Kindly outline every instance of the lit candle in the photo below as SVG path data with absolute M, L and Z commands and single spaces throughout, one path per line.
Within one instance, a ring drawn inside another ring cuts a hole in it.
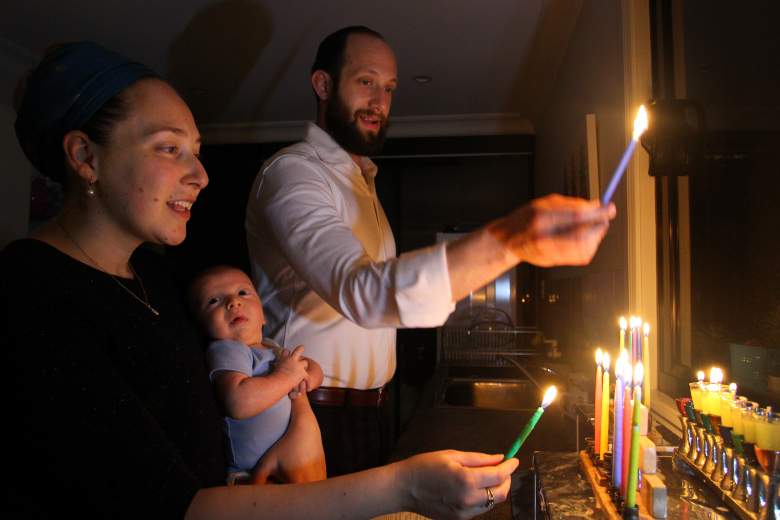
M 625 339 L 626 331 L 628 324 L 626 318 L 621 316 L 619 319 L 620 335 L 620 345 L 619 356 L 625 349 Z
M 524 427 L 505 456 L 505 460 L 515 456 L 539 420 L 545 409 L 550 405 L 557 395 L 557 388 L 554 386 L 550 386 L 545 393 L 541 405 L 536 410 Z
M 637 334 L 641 321 L 638 317 L 632 316 L 629 321 L 631 342 L 630 361 L 631 365 L 635 366 L 638 361 L 637 355 L 638 353 L 637 338 Z
M 641 363 L 638 363 L 635 370 L 634 383 L 634 391 L 633 402 L 634 400 L 631 434 L 631 442 L 629 468 L 627 476 L 628 482 L 626 496 L 626 506 L 632 508 L 636 505 L 636 497 L 638 481 L 639 446 L 640 434 L 640 415 L 643 372 L 643 367 Z
M 596 352 L 596 362 L 597 366 L 595 386 L 594 397 L 594 452 L 599 455 L 600 449 L 600 443 L 599 439 L 600 431 L 601 402 L 602 386 L 602 364 L 603 352 L 599 347 Z
M 641 358 L 643 365 L 649 371 L 649 336 L 650 326 L 646 321 L 643 326 L 643 345 Z M 643 380 L 643 403 L 649 410 L 651 406 L 650 401 L 651 397 L 649 389 L 650 377 L 645 377 Z
M 601 203 L 605 205 L 609 203 L 621 179 L 630 159 L 634 152 L 638 141 L 642 134 L 647 129 L 648 123 L 647 113 L 643 104 L 639 109 L 638 113 L 634 121 L 634 127 L 631 140 L 628 146 L 624 152 L 616 169 L 613 173 L 612 177 L 602 197 Z
M 614 488 L 620 489 L 622 485 L 622 457 L 623 435 L 623 393 L 624 367 L 627 361 L 627 354 L 623 348 L 616 363 L 615 372 L 616 382 L 614 408 L 613 441 L 612 478 Z
M 705 405 L 706 413 L 713 415 L 720 416 L 720 402 L 721 384 L 723 380 L 723 373 L 721 369 L 717 367 L 712 367 L 710 371 L 709 383 L 707 386 L 707 391 L 705 397 Z
M 705 373 L 701 370 L 697 372 L 697 384 L 690 385 L 691 397 L 693 402 L 693 406 L 695 410 L 703 411 L 703 396 L 704 382 Z
M 623 452 L 621 457 L 622 467 L 622 496 L 625 497 L 627 482 L 627 477 L 629 458 L 629 453 L 631 434 L 631 420 L 632 414 L 631 391 L 631 387 L 633 367 L 629 362 L 624 365 L 624 398 L 623 402 L 624 406 L 623 417 Z
M 603 366 L 602 385 L 603 383 L 602 394 L 602 408 L 600 420 L 600 448 L 599 452 L 600 456 L 600 460 L 603 460 L 608 449 L 609 406 L 610 396 L 610 377 L 609 373 L 610 361 L 610 357 L 608 353 L 604 352 L 602 362 Z

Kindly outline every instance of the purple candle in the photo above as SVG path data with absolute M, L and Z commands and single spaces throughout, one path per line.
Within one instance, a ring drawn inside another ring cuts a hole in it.
M 613 173 L 612 177 L 601 199 L 602 204 L 605 205 L 609 203 L 615 191 L 634 152 L 637 143 L 642 134 L 646 129 L 648 124 L 647 113 L 643 105 L 639 109 L 638 113 L 634 121 L 634 129 L 631 141 L 622 156 L 617 168 Z
M 620 489 L 622 485 L 622 465 L 623 443 L 623 410 L 624 406 L 623 402 L 624 386 L 623 381 L 624 377 L 623 373 L 625 369 L 627 361 L 627 355 L 624 350 L 620 355 L 617 362 L 615 371 L 616 375 L 616 384 L 614 404 L 614 412 L 613 416 L 614 420 L 613 457 L 612 468 L 613 472 L 612 479 L 614 488 Z

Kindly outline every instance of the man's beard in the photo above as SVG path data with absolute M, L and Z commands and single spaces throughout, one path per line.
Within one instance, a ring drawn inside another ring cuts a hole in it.
M 379 153 L 383 147 L 390 121 L 381 117 L 368 110 L 360 110 L 353 114 L 343 102 L 337 90 L 336 94 L 326 108 L 325 121 L 329 133 L 337 143 L 349 153 L 361 156 L 371 156 Z M 380 118 L 380 124 L 379 131 L 375 134 L 363 134 L 358 127 L 357 118 L 362 114 L 370 114 Z

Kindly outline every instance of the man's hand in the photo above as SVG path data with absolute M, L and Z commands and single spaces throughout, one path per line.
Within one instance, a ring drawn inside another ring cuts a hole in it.
M 489 231 L 500 240 L 514 256 L 520 260 L 542 267 L 569 265 L 586 265 L 591 261 L 609 226 L 609 222 L 615 215 L 615 205 L 601 206 L 599 202 L 553 194 L 535 200 L 493 223 Z

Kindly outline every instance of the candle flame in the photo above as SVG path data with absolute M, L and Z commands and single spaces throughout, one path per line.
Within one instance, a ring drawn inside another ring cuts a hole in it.
M 646 336 L 648 336 L 650 331 L 650 327 L 649 323 L 645 322 L 643 328 L 645 337 Z
M 642 362 L 638 362 L 635 367 L 634 370 L 634 384 L 638 386 L 641 386 L 643 378 L 644 373 L 643 375 L 644 370 Z
M 629 320 L 630 326 L 632 329 L 637 328 L 641 326 L 642 322 L 641 318 L 640 318 L 636 316 L 631 316 Z
M 626 362 L 627 357 L 626 355 L 626 351 L 622 351 L 619 355 L 616 361 L 615 370 L 615 374 L 616 378 L 623 378 L 624 365 Z
M 732 382 L 729 386 L 729 391 L 731 392 L 732 396 L 736 394 L 737 390 L 737 384 Z
M 721 369 L 717 367 L 712 367 L 710 371 L 709 382 L 712 384 L 721 384 L 723 380 L 723 373 Z
M 700 370 L 697 373 L 697 379 L 700 383 L 704 381 L 705 375 L 704 371 Z
M 625 317 L 621 316 L 619 319 L 619 325 L 620 329 L 624 331 L 627 329 L 628 323 Z
M 609 372 L 610 362 L 610 357 L 609 353 L 605 351 L 603 354 L 602 362 L 602 366 L 603 366 L 605 372 Z
M 595 355 L 596 363 L 597 365 L 601 365 L 602 363 L 603 352 L 602 351 L 599 347 L 596 351 Z
M 546 391 L 543 398 L 541 405 L 542 408 L 545 409 L 550 405 L 557 395 L 557 390 L 556 386 L 552 385 Z
M 638 113 L 634 121 L 633 140 L 637 142 L 648 126 L 648 117 L 647 112 L 643 104 L 639 109 Z

